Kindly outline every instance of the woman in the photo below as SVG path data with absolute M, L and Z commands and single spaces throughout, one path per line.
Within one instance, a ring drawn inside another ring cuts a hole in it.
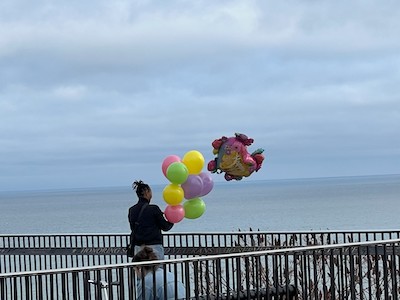
M 131 230 L 131 245 L 135 245 L 135 252 L 136 254 L 144 245 L 152 247 L 160 260 L 164 259 L 164 252 L 162 231 L 167 231 L 171 229 L 174 224 L 166 220 L 162 211 L 157 205 L 149 204 L 152 198 L 152 191 L 149 185 L 140 180 L 134 182 L 132 186 L 138 197 L 138 201 L 134 206 L 130 207 L 128 217 Z
M 148 300 L 159 299 L 185 299 L 186 295 L 186 291 L 184 285 L 180 282 L 175 280 L 174 274 L 163 269 L 156 265 L 146 265 L 142 266 L 134 267 L 138 278 L 136 289 L 136 299 L 144 299 Z M 152 248 L 146 246 L 133 257 L 133 262 L 139 262 L 157 260 L 158 258 Z

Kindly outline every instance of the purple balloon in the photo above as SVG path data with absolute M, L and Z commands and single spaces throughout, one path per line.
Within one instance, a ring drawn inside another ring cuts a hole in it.
M 187 179 L 181 186 L 184 192 L 184 195 L 185 199 L 190 199 L 199 197 L 200 193 L 202 192 L 203 186 L 203 182 L 199 175 L 189 175 Z
M 200 197 L 207 195 L 213 188 L 214 184 L 213 180 L 210 174 L 206 172 L 201 172 L 199 175 L 202 180 L 202 189 L 199 196 Z

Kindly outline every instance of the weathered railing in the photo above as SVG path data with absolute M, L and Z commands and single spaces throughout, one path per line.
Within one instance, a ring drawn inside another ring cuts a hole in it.
M 39 235 L 0 235 L 0 273 L 5 273 L 64 268 L 116 264 L 129 262 L 124 252 L 129 238 L 128 234 L 43 234 Z M 375 231 L 302 231 L 280 232 L 267 232 L 259 231 L 208 233 L 168 233 L 164 235 L 164 242 L 167 258 L 173 259 L 197 256 L 260 250 L 317 245 L 326 245 L 356 242 L 362 242 L 400 238 L 400 230 L 377 230 Z
M 0 299 L 135 299 L 135 267 L 140 267 L 145 264 L 153 264 L 162 265 L 164 272 L 171 271 L 177 280 L 182 281 L 186 288 L 186 298 L 227 299 L 274 299 L 276 290 L 281 290 L 290 300 L 291 288 L 298 291 L 292 299 L 398 299 L 400 282 L 400 239 L 377 241 L 367 241 L 315 246 L 307 246 L 269 250 L 170 259 L 151 263 L 125 263 L 110 265 L 39 271 L 0 274 Z M 90 281 L 100 283 L 94 285 Z

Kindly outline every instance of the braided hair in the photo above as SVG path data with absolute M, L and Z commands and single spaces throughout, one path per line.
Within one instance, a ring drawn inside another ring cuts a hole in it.
M 145 192 L 151 190 L 149 185 L 144 183 L 142 180 L 138 180 L 140 181 L 134 181 L 132 185 L 133 190 L 136 190 L 136 193 L 138 197 L 143 197 Z

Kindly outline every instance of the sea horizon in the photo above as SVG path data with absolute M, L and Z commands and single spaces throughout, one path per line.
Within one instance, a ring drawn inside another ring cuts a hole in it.
M 202 198 L 206 205 L 205 213 L 197 219 L 184 219 L 173 227 L 172 232 L 225 232 L 255 230 L 270 231 L 347 230 L 375 230 L 399 228 L 398 219 L 400 212 L 400 175 L 375 175 L 286 179 L 277 179 L 224 182 L 216 182 L 211 192 Z M 130 231 L 127 216 L 128 209 L 137 202 L 137 196 L 130 186 L 117 187 L 96 187 L 23 191 L 0 192 L 0 232 L 4 234 L 86 233 L 126 233 Z M 168 206 L 162 197 L 162 191 L 166 184 L 153 184 L 153 202 L 163 210 Z
M 255 178 L 255 179 L 248 177 L 238 181 L 235 180 L 229 181 L 220 180 L 216 181 L 214 179 L 214 185 L 218 185 L 231 184 L 236 182 L 243 183 L 271 182 L 284 181 L 291 181 L 314 180 L 322 180 L 337 179 L 368 178 L 372 178 L 400 176 L 400 173 L 396 173 L 392 174 L 378 174 L 356 175 L 331 176 L 311 177 L 298 177 L 282 178 L 260 179 Z M 99 186 L 66 187 L 45 188 L 31 189 L 22 189 L 0 190 L 0 195 L 3 193 L 13 193 L 46 192 L 60 191 L 87 190 L 110 189 L 131 188 L 131 184 L 126 185 L 121 185 Z M 164 186 L 170 183 L 165 178 L 165 182 L 159 183 L 161 182 L 153 183 L 149 182 L 148 184 L 151 186 Z

